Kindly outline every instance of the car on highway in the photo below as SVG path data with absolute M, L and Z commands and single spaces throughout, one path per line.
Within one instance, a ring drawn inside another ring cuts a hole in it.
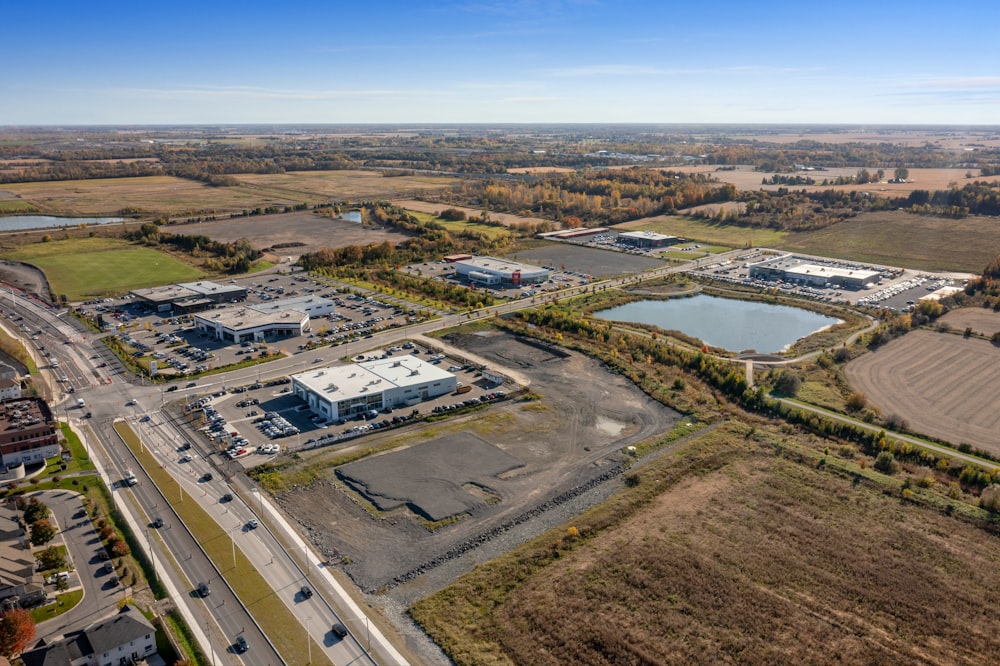
M 125 406 L 133 406 L 137 404 L 137 400 L 135 399 L 129 399 L 125 404 Z
M 152 526 L 155 528 L 159 528 L 163 527 L 164 523 L 163 518 L 158 516 L 152 521 Z
M 210 472 L 206 472 L 206 473 L 202 475 L 201 480 L 202 482 L 206 482 L 211 481 L 214 477 L 214 475 Z
M 180 458 L 180 462 L 183 463 L 192 462 L 193 458 L 190 454 L 186 454 Z
M 246 524 L 247 528 L 251 529 L 255 529 L 259 526 L 259 522 L 256 518 L 252 518 Z
M 309 586 L 303 586 L 299 589 L 301 594 L 304 599 L 308 599 L 313 596 L 313 592 Z
M 249 649 L 249 644 L 243 636 L 239 636 L 236 641 L 235 647 L 236 652 L 241 653 L 246 653 Z
M 234 496 L 230 493 L 226 493 L 220 497 L 220 503 L 227 503 L 232 501 Z
M 334 635 L 338 638 L 342 639 L 346 637 L 348 633 L 346 628 L 343 624 L 339 623 L 334 623 L 332 626 L 332 631 Z
M 210 592 L 210 586 L 205 582 L 199 582 L 197 586 L 197 592 L 199 596 L 203 598 L 209 596 Z
M 168 392 L 172 392 L 178 390 L 178 385 L 172 385 L 166 388 L 167 393 Z

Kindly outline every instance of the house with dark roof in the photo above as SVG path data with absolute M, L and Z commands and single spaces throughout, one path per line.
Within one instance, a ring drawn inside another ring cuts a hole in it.
M 41 602 L 46 596 L 42 578 L 36 571 L 36 561 L 32 555 L 25 528 L 20 521 L 21 513 L 11 506 L 0 505 L 0 609 L 4 610 Z
M 25 666 L 128 666 L 142 662 L 148 657 L 156 653 L 155 630 L 152 624 L 138 609 L 131 605 L 125 605 L 115 616 L 95 623 L 78 633 L 51 644 L 42 644 L 21 655 Z

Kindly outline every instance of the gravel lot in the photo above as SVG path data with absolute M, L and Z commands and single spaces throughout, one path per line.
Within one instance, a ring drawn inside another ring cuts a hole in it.
M 507 401 L 475 413 L 421 426 L 402 436 L 397 432 L 369 437 L 368 445 L 377 446 L 392 437 L 397 445 L 393 451 L 346 467 L 353 484 L 391 509 L 375 518 L 360 506 L 368 500 L 336 481 L 332 470 L 326 469 L 318 482 L 284 493 L 278 499 L 283 508 L 304 527 L 320 551 L 334 559 L 343 555 L 342 567 L 364 591 L 389 590 L 402 604 L 437 589 L 475 564 L 475 550 L 502 538 L 504 551 L 548 528 L 550 513 L 564 520 L 600 499 L 601 492 L 582 507 L 579 500 L 618 475 L 621 448 L 669 429 L 680 416 L 647 397 L 629 382 L 582 355 L 544 348 L 501 332 L 489 331 L 482 334 L 453 336 L 447 342 L 485 358 L 494 368 L 510 367 L 531 378 L 531 389 L 543 399 L 530 402 Z M 429 531 L 408 506 L 437 506 L 435 517 L 463 512 L 462 519 Z M 314 470 L 338 451 L 329 449 L 303 455 L 298 465 Z M 464 446 L 468 449 L 456 457 L 453 452 Z M 564 509 L 572 504 L 572 513 L 564 516 Z M 517 532 L 516 543 L 506 537 Z

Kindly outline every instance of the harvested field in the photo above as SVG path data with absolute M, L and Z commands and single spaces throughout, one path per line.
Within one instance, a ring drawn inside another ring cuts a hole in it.
M 1000 456 L 1000 441 L 996 438 L 1000 428 L 1000 375 L 996 372 L 1000 359 L 1000 349 L 988 341 L 954 334 L 916 330 L 848 363 L 845 372 L 852 387 L 861 392 L 886 415 L 895 415 L 905 419 L 910 430 L 926 434 L 954 444 L 967 443 Z
M 748 438 L 745 427 L 723 426 L 640 469 L 633 487 L 565 527 L 461 578 L 455 585 L 415 605 L 411 612 L 458 664 L 564 665 L 653 664 L 980 664 L 1000 646 L 1000 620 L 992 610 L 1000 600 L 994 574 L 1000 554 L 1000 542 L 984 530 L 934 509 L 884 494 L 882 489 L 815 464 L 817 457 L 799 458 L 797 446 L 808 446 L 818 454 L 823 444 L 799 435 L 789 451 L 788 434 L 761 428 Z
M 967 328 L 971 328 L 973 333 L 989 338 L 1000 331 L 1000 314 L 988 309 L 968 307 L 950 311 L 939 319 L 939 323 L 948 325 L 953 330 L 959 330 L 963 331 Z
M 555 266 L 557 270 L 565 267 L 566 270 L 589 275 L 596 279 L 620 275 L 639 273 L 663 266 L 664 262 L 655 258 L 583 246 L 570 243 L 560 242 L 529 250 L 521 251 L 507 258 L 539 266 L 544 265 Z
M 31 202 L 43 213 L 60 216 L 116 216 L 124 207 L 173 216 L 203 215 L 239 211 L 272 205 L 293 205 L 302 201 L 298 198 L 275 197 L 241 187 L 211 187 L 202 183 L 168 176 L 20 183 L 4 184 L 3 189 Z
M 975 216 L 957 220 L 930 216 L 919 216 L 903 211 L 887 211 L 863 214 L 825 229 L 785 235 L 781 243 L 772 246 L 784 250 L 890 266 L 896 266 L 929 271 L 958 271 L 978 274 L 997 257 L 997 249 L 1000 245 L 1000 226 L 995 218 Z
M 466 212 L 470 216 L 479 216 L 483 215 L 483 210 L 479 209 L 444 203 L 438 203 L 406 199 L 392 201 L 397 205 L 407 209 L 436 215 L 441 211 L 448 208 L 452 208 Z M 489 211 L 490 218 L 506 225 L 513 225 L 523 223 L 542 224 L 540 223 L 555 224 L 550 220 L 533 217 L 524 217 L 505 213 Z
M 342 553 L 351 559 L 344 569 L 364 591 L 392 586 L 391 594 L 407 603 L 445 585 L 483 558 L 478 552 L 496 547 L 506 550 L 551 526 L 550 515 L 559 514 L 550 503 L 556 497 L 576 498 L 580 488 L 601 487 L 601 481 L 618 476 L 622 447 L 669 430 L 680 416 L 648 398 L 629 381 L 604 369 L 599 362 L 573 352 L 565 353 L 523 342 L 509 334 L 490 329 L 478 334 L 451 335 L 447 342 L 484 358 L 494 369 L 509 367 L 527 376 L 541 400 L 500 402 L 482 411 L 413 427 L 402 433 L 366 436 L 358 445 L 368 447 L 392 446 L 392 451 L 348 465 L 335 475 L 335 464 L 343 446 L 301 453 L 301 458 L 279 472 L 288 487 L 299 486 L 277 496 L 281 506 L 305 528 L 322 554 Z M 428 530 L 420 519 L 428 518 L 404 508 L 410 504 L 436 508 L 428 513 L 437 518 L 458 513 L 463 519 Z M 386 509 L 375 518 L 361 507 L 366 497 L 347 490 L 336 478 L 343 474 Z M 461 441 L 485 455 L 450 456 L 448 452 Z M 446 472 L 437 465 L 413 465 L 415 458 L 448 462 Z M 405 481 L 396 485 L 386 479 Z
M 274 196 L 288 196 L 300 201 L 323 200 L 391 199 L 401 197 L 411 197 L 423 192 L 450 187 L 460 181 L 451 177 L 414 175 L 408 176 L 387 176 L 379 171 L 357 170 L 340 170 L 336 171 L 307 171 L 278 174 L 243 174 L 236 176 L 239 181 Z
M 763 185 L 762 180 L 774 176 L 773 172 L 755 171 L 752 166 L 742 165 L 731 171 L 719 171 L 716 165 L 706 165 L 691 167 L 670 167 L 674 170 L 687 173 L 702 173 L 710 175 L 722 182 L 729 183 L 741 190 L 753 191 L 758 190 L 775 191 L 782 187 L 798 190 L 817 191 L 833 190 L 840 191 L 859 191 L 868 192 L 873 195 L 889 197 L 905 197 L 915 190 L 950 190 L 950 183 L 957 183 L 960 188 L 965 182 L 971 182 L 966 176 L 970 171 L 975 178 L 979 176 L 979 169 L 949 169 L 915 168 L 909 169 L 909 180 L 904 183 L 868 183 L 860 185 L 821 186 L 823 179 L 832 180 L 842 176 L 856 176 L 860 167 L 832 168 L 825 171 L 805 171 L 782 175 L 796 175 L 811 178 L 816 181 L 816 185 Z M 885 169 L 885 179 L 892 178 L 892 169 Z M 878 171 L 878 167 L 866 169 L 873 174 Z

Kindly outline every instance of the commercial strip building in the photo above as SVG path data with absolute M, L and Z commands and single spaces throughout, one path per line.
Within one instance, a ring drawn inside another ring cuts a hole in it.
M 262 342 L 301 335 L 310 331 L 310 316 L 297 310 L 285 309 L 274 311 L 262 312 L 256 307 L 240 307 L 214 311 L 210 313 L 194 315 L 194 323 L 198 330 L 214 336 L 218 339 L 233 343 L 252 342 Z
M 645 249 L 664 247 L 678 243 L 681 240 L 675 236 L 662 234 L 650 231 L 629 231 L 618 234 L 618 241 L 621 243 Z
M 478 285 L 489 286 L 518 287 L 525 284 L 539 284 L 549 279 L 549 270 L 543 268 L 504 259 L 486 256 L 465 259 L 454 262 L 456 277 Z
M 58 439 L 56 425 L 53 420 L 49 406 L 40 398 L 22 398 L 0 402 L 0 463 L 6 469 L 34 462 L 40 462 L 59 455 L 61 450 Z
M 457 376 L 414 356 L 400 356 L 341 366 L 320 368 L 292 376 L 292 392 L 306 403 L 313 413 L 328 420 L 344 419 L 372 410 L 409 406 L 454 391 L 457 387 Z
M 200 281 L 134 290 L 129 293 L 138 301 L 147 304 L 150 308 L 163 313 L 175 311 L 179 314 L 197 312 L 212 308 L 217 304 L 246 300 L 247 288 L 234 284 L 225 285 L 207 281 Z
M 856 267 L 839 266 L 813 263 L 797 258 L 792 255 L 782 255 L 782 256 L 757 263 L 749 266 L 749 278 L 770 281 L 778 280 L 822 288 L 832 286 L 854 290 L 866 288 L 878 282 L 882 274 L 878 270 Z

